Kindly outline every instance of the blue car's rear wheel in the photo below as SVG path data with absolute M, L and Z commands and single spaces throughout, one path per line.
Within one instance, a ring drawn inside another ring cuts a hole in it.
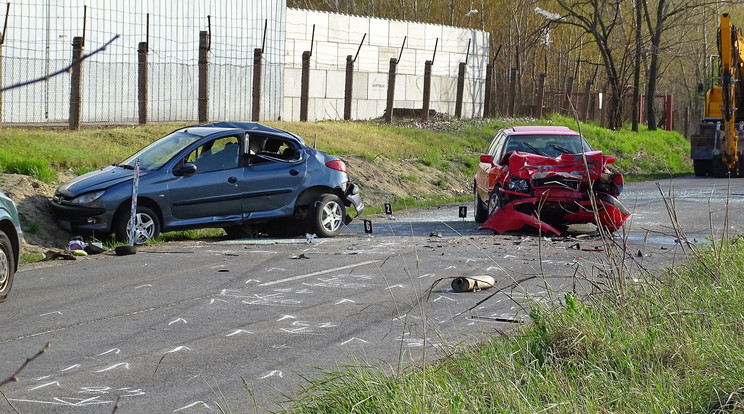
M 322 237 L 333 237 L 337 235 L 341 232 L 343 226 L 346 213 L 344 204 L 338 196 L 334 194 L 324 194 L 314 202 L 309 216 L 310 226 L 317 236 Z

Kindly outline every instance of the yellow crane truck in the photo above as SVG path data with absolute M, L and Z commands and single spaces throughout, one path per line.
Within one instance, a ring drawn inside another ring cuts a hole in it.
M 691 157 L 693 161 L 695 175 L 719 177 L 738 176 L 744 173 L 743 157 L 738 146 L 739 139 L 744 136 L 744 87 L 743 83 L 744 53 L 744 39 L 738 29 L 732 25 L 728 12 L 720 15 L 720 24 L 718 34 L 718 81 L 707 91 L 703 117 L 698 133 L 691 136 Z

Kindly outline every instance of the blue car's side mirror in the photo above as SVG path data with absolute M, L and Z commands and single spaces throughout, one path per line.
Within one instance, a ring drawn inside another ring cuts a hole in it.
M 186 176 L 186 177 L 194 175 L 197 171 L 197 168 L 195 164 L 190 162 L 185 164 L 178 170 L 177 169 L 176 175 Z

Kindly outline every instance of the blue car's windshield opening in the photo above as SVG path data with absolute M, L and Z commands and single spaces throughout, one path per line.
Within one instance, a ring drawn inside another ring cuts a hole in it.
M 181 131 L 177 131 L 166 136 L 152 143 L 134 154 L 120 163 L 118 166 L 134 168 L 135 161 L 138 157 L 140 161 L 140 168 L 143 170 L 157 170 L 187 147 L 201 138 L 201 136 L 194 135 Z

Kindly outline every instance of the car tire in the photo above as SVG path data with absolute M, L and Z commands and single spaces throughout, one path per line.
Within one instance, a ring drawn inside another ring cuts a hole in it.
M 496 209 L 504 206 L 505 202 L 502 194 L 498 187 L 494 187 L 489 195 L 488 216 L 490 216 Z
M 147 207 L 137 207 L 135 234 L 134 245 L 141 245 L 159 236 L 160 232 L 160 223 L 157 214 Z M 120 215 L 117 220 L 115 232 L 117 240 L 124 242 L 129 242 L 129 232 L 128 225 L 130 221 L 130 217 L 129 210 L 126 210 L 124 214 Z
M 478 195 L 477 189 L 474 189 L 474 221 L 477 223 L 481 223 L 485 222 L 488 217 L 488 210 L 486 206 L 484 206 Z
M 13 248 L 9 238 L 4 232 L 0 232 L 0 302 L 3 302 L 7 297 L 11 289 L 16 265 L 16 259 L 13 252 Z
M 324 194 L 313 203 L 309 217 L 310 223 L 310 227 L 318 237 L 333 237 L 337 235 L 341 232 L 346 214 L 344 205 L 339 197 L 333 194 Z
M 121 256 L 130 255 L 136 254 L 136 247 L 134 246 L 129 245 L 125 245 L 123 246 L 119 246 L 115 248 L 115 253 L 117 256 Z

